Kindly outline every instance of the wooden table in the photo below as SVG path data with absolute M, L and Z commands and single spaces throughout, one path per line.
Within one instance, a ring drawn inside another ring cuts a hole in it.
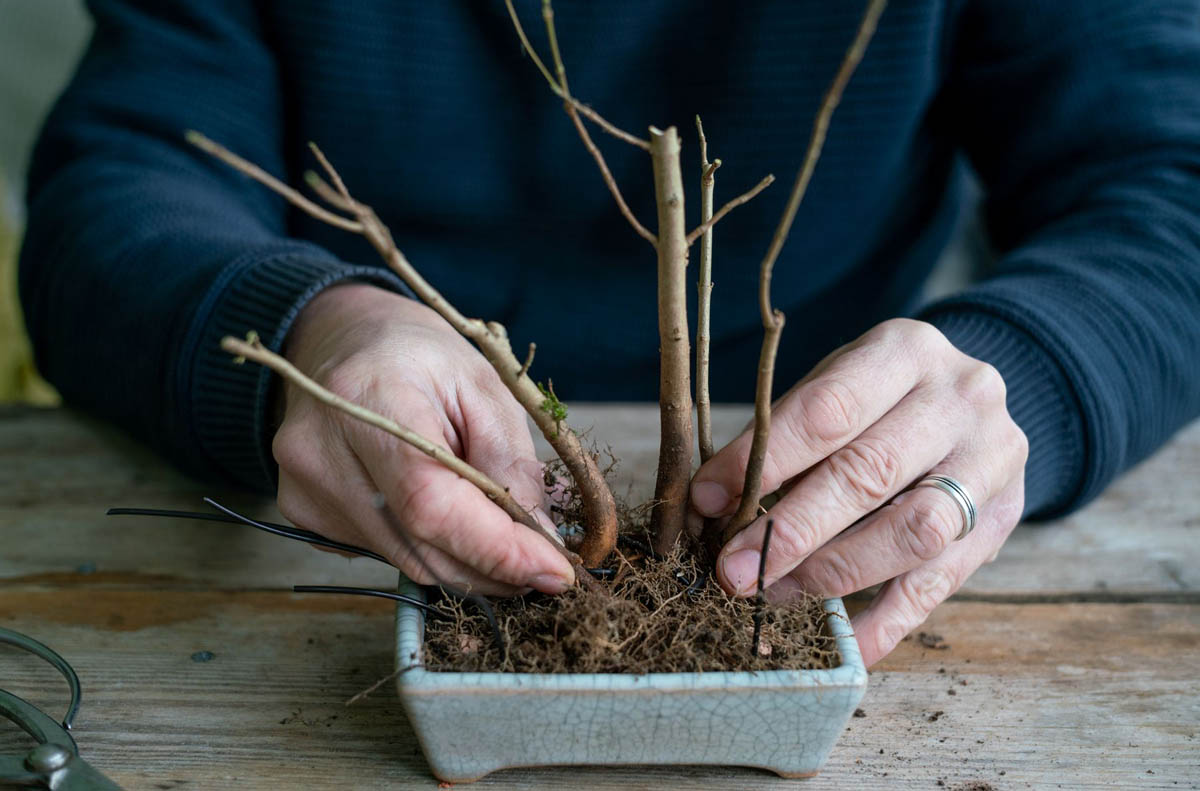
M 87 760 L 128 788 L 436 788 L 390 684 L 354 707 L 344 702 L 392 669 L 392 609 L 386 602 L 290 593 L 296 583 L 392 585 L 395 573 L 369 560 L 350 561 L 237 527 L 210 523 L 104 517 L 106 506 L 125 505 L 201 509 L 200 496 L 211 493 L 270 518 L 272 505 L 212 490 L 184 478 L 114 432 L 67 412 L 6 409 L 0 420 L 0 624 L 35 636 L 62 652 L 78 669 L 86 693 L 75 731 Z M 866 697 L 821 775 L 809 781 L 786 781 L 749 769 L 596 768 L 509 770 L 478 782 L 479 788 L 840 788 L 1200 788 L 1200 424 L 1195 424 L 1083 512 L 1055 524 L 1020 528 L 997 561 L 982 569 L 921 628 L 927 638 L 908 640 L 874 670 Z M 644 406 L 575 408 L 576 425 L 590 424 L 623 455 L 626 480 L 649 481 L 656 451 L 656 415 Z M 65 703 L 65 688 L 50 669 L 17 652 L 0 647 L 0 685 L 55 712 Z M 749 415 L 743 408 L 722 408 L 716 416 L 718 440 L 732 436 Z M 12 730 L 1 730 L 0 752 L 30 743 Z

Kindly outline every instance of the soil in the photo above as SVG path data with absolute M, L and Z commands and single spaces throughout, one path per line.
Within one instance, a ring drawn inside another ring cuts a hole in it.
M 520 598 L 493 600 L 495 629 L 484 609 L 472 601 L 447 596 L 433 603 L 439 616 L 427 619 L 425 667 L 435 671 L 565 673 L 622 673 L 791 670 L 835 668 L 841 660 L 827 626 L 822 597 L 811 595 L 783 604 L 759 604 L 753 599 L 735 599 L 724 592 L 709 572 L 712 563 L 699 560 L 701 552 L 678 549 L 667 558 L 653 558 L 646 533 L 648 507 L 621 508 L 622 538 L 603 572 L 607 594 L 576 587 L 557 597 L 532 593 Z M 570 525 L 577 504 L 571 494 L 558 489 L 559 507 L 552 509 Z M 754 613 L 760 612 L 761 630 L 757 651 L 754 645 Z M 553 471 L 547 475 L 548 488 L 553 482 Z

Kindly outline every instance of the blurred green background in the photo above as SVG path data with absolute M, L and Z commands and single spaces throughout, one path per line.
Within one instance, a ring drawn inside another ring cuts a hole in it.
M 41 123 L 58 92 L 69 78 L 87 40 L 91 23 L 79 0 L 0 0 L 0 402 L 25 402 L 45 405 L 57 403 L 55 392 L 35 374 L 16 296 L 16 259 L 24 216 L 23 195 L 28 156 Z

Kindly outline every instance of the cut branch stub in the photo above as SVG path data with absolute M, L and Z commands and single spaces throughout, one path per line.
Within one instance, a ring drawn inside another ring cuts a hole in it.
M 684 208 L 684 196 L 680 158 L 681 147 L 677 129 L 671 127 L 665 130 L 651 129 L 651 149 L 658 216 L 658 312 L 661 359 L 660 374 L 660 447 L 654 506 L 651 521 L 655 550 L 664 556 L 671 551 L 685 526 L 693 444 L 689 333 L 687 320 L 686 275 L 688 255 Z

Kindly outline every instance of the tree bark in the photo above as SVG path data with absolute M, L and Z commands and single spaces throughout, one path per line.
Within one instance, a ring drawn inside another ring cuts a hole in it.
M 658 275 L 658 307 L 661 362 L 660 373 L 660 448 L 654 505 L 651 522 L 656 553 L 667 554 L 672 550 L 685 525 L 693 443 L 689 332 L 687 319 L 686 278 L 688 251 L 680 154 L 681 147 L 676 127 L 663 130 L 651 128 L 650 148 L 654 175 L 658 221 L 657 247 Z

